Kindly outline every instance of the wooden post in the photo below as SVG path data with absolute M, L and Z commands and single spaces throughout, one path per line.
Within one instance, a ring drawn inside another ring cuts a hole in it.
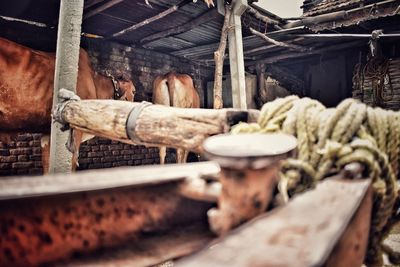
M 60 88 L 65 88 L 72 91 L 76 91 L 77 74 L 78 70 L 79 52 L 80 39 L 83 7 L 83 0 L 62 0 L 60 6 L 58 33 L 55 72 L 53 99 L 53 107 L 55 107 L 59 101 L 58 94 Z M 71 172 L 71 156 L 65 145 L 68 138 L 68 132 L 60 132 L 61 125 L 53 121 L 51 127 L 50 165 L 49 168 L 49 173 L 66 173 Z
M 266 67 L 265 64 L 260 63 L 262 64 L 256 64 L 256 68 L 258 83 L 258 89 L 256 102 L 258 106 L 258 107 L 262 107 L 266 100 L 266 96 L 265 79 L 265 71 Z
M 224 21 L 223 26 L 221 32 L 220 42 L 217 51 L 214 52 L 215 69 L 214 80 L 214 87 L 213 89 L 214 101 L 213 105 L 214 109 L 219 109 L 223 108 L 222 87 L 222 83 L 223 69 L 227 39 L 229 28 L 229 22 L 231 14 L 231 6 L 225 5 L 223 1 L 220 1 L 218 4 L 219 7 L 223 6 L 224 10 L 223 12 L 224 14 Z
M 246 94 L 244 65 L 243 46 L 242 33 L 241 16 L 246 9 L 248 5 L 246 0 L 236 0 L 234 4 L 233 11 L 231 17 L 230 25 L 234 28 L 228 33 L 229 47 L 230 73 L 231 71 L 231 85 L 232 91 L 233 107 L 236 108 L 247 109 Z

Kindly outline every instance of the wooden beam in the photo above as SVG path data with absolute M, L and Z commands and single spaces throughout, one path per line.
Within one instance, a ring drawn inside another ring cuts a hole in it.
M 333 266 L 361 266 L 367 249 L 369 228 L 372 205 L 372 192 L 370 188 L 371 180 L 367 179 L 355 180 L 327 179 L 318 184 L 315 188 L 295 197 L 286 205 L 276 209 L 272 212 L 262 215 L 216 241 L 207 248 L 192 256 L 177 262 L 174 266 L 180 267 L 221 266 L 219 267 L 266 266 L 304 267 L 321 266 L 328 262 Z M 344 235 L 351 235 L 345 230 L 355 222 L 357 227 L 351 228 L 353 234 L 352 239 L 343 239 Z M 328 257 L 334 253 L 340 257 L 333 262 Z M 337 244 L 346 246 L 335 248 Z
M 266 45 L 258 47 L 244 51 L 246 56 L 250 54 L 259 52 L 271 49 L 278 47 L 277 46 L 273 44 L 269 45 Z M 301 38 L 296 38 L 292 40 L 289 40 L 284 43 L 288 44 L 293 44 L 295 42 L 301 41 L 305 39 L 303 38 L 299 37 Z
M 59 102 L 59 92 L 62 87 L 76 93 L 76 85 L 78 73 L 78 68 L 80 45 L 81 28 L 83 8 L 83 0 L 62 0 L 60 4 L 60 11 L 58 31 L 54 79 L 53 100 L 52 105 L 54 109 Z M 51 131 L 49 173 L 67 173 L 71 172 L 72 166 L 72 160 L 71 155 L 64 145 L 68 139 L 68 132 L 61 132 L 61 128 L 52 118 Z
M 223 5 L 225 6 L 225 10 L 223 26 L 221 30 L 220 42 L 218 48 L 214 53 L 215 70 L 214 77 L 213 100 L 213 109 L 219 109 L 223 108 L 222 87 L 223 66 L 224 66 L 225 53 L 229 28 L 230 19 L 232 11 L 232 6 L 228 5 Z M 219 0 L 218 5 L 222 4 Z
M 170 14 L 175 12 L 181 7 L 186 4 L 192 2 L 189 0 L 184 0 L 179 3 L 158 14 L 143 21 L 139 23 L 133 25 L 116 33 L 112 34 L 111 38 L 112 37 L 117 37 L 133 31 L 144 26 L 160 19 Z
M 339 11 L 331 13 L 316 16 L 314 17 L 305 17 L 300 20 L 288 23 L 283 26 L 283 28 L 291 28 L 299 26 L 310 26 L 315 25 L 319 23 L 322 23 L 331 21 L 344 19 L 348 17 L 348 12 L 346 11 Z
M 299 51 L 303 52 L 309 50 L 308 48 L 298 45 L 288 43 L 277 41 L 260 32 L 259 32 L 252 28 L 249 28 L 252 34 L 253 34 L 260 37 L 269 43 L 271 43 L 275 45 L 276 46 L 284 47 L 289 49 L 292 50 Z
M 312 49 L 314 50 L 298 53 L 300 52 L 292 53 L 286 53 L 279 55 L 258 60 L 250 62 L 246 62 L 246 66 L 259 64 L 260 63 L 270 64 L 273 63 L 283 60 L 295 58 L 302 57 L 309 55 L 316 55 L 329 51 L 341 50 L 342 49 L 352 47 L 356 47 L 365 44 L 365 42 L 363 41 L 353 41 L 355 42 L 350 42 L 337 45 L 334 45 L 317 49 Z
M 83 20 L 85 20 L 91 17 L 96 15 L 105 10 L 124 1 L 125 0 L 111 0 L 106 2 L 102 5 L 98 7 L 93 10 L 88 12 L 83 16 Z
M 144 144 L 152 146 L 164 146 L 180 148 L 200 152 L 202 151 L 202 143 L 208 136 L 228 132 L 231 125 L 238 123 L 240 121 L 247 121 L 249 117 L 249 111 L 245 111 L 228 109 L 219 110 L 201 109 L 186 109 L 170 107 L 159 105 L 154 105 L 122 101 L 104 100 L 87 100 L 77 101 L 71 100 L 58 106 L 58 110 L 52 115 L 60 122 L 68 123 L 71 127 L 85 132 L 131 144 Z
M 84 9 L 87 9 L 95 5 L 104 1 L 105 0 L 89 0 L 85 1 L 84 5 Z
M 253 7 L 249 5 L 247 8 L 246 12 L 247 12 L 253 15 L 258 19 L 264 21 L 266 24 L 270 24 L 274 26 L 274 28 L 279 30 L 283 28 L 280 26 L 280 22 L 276 20 L 263 15 L 254 8 Z
M 140 42 L 140 43 L 145 44 L 154 40 L 159 39 L 173 35 L 189 31 L 194 28 L 204 23 L 214 20 L 221 15 L 216 11 L 218 10 L 214 8 L 209 11 L 206 12 L 200 16 L 194 19 L 187 23 L 181 25 L 177 27 L 174 27 L 165 31 L 159 32 L 148 36 L 143 38 Z

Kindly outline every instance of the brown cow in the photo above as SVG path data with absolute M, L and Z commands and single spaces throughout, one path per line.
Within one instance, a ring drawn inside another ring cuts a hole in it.
M 194 86 L 192 78 L 186 74 L 179 74 L 170 72 L 164 75 L 158 76 L 155 79 L 153 83 L 153 103 L 158 104 L 169 106 L 184 108 L 200 108 L 200 102 L 199 95 Z M 186 162 L 188 151 L 181 149 L 177 149 L 177 162 L 182 163 Z M 160 147 L 160 163 L 164 164 L 166 153 L 166 147 Z
M 0 132 L 13 133 L 23 131 L 49 133 L 50 129 L 55 65 L 55 54 L 37 51 L 5 39 L 0 38 Z M 112 99 L 133 101 L 135 91 L 135 87 L 131 81 L 116 80 L 113 76 L 104 76 L 94 72 L 91 66 L 89 56 L 85 50 L 80 49 L 78 78 L 77 83 L 77 94 L 83 99 Z M 82 138 L 82 133 L 77 131 L 74 134 L 75 139 L 74 146 L 73 169 L 75 169 L 77 162 L 77 155 Z M 48 159 L 43 152 L 49 150 L 42 147 L 42 154 L 44 157 L 44 168 L 47 172 L 46 163 Z

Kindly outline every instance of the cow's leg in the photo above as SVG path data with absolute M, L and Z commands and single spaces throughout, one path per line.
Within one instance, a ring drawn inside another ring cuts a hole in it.
M 50 148 L 50 135 L 42 135 L 41 140 L 41 152 L 42 162 L 43 174 L 48 174 L 49 170 L 49 166 Z
M 187 150 L 182 149 L 178 149 L 176 150 L 177 156 L 177 163 L 186 163 L 187 158 L 189 151 Z
M 160 163 L 162 166 L 165 162 L 166 152 L 166 148 L 164 145 L 163 147 L 159 147 L 159 151 Z

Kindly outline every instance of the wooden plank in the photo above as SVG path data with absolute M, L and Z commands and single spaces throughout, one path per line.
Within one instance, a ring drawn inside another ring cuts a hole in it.
M 211 162 L 202 162 L 198 163 L 178 164 L 158 166 L 125 167 L 108 169 L 104 169 L 93 171 L 83 171 L 69 175 L 57 175 L 14 177 L 6 179 L 0 179 L 0 200 L 14 199 L 41 196 L 98 190 L 130 186 L 140 186 L 152 184 L 170 183 L 180 181 L 187 177 L 197 177 L 205 175 L 215 175 L 219 173 L 220 169 L 217 163 Z
M 217 266 L 243 267 L 248 266 L 283 266 L 287 267 L 322 266 L 326 261 L 364 199 L 371 182 L 369 179 L 361 180 L 350 180 L 328 179 L 318 184 L 316 188 L 296 197 L 286 205 L 271 212 L 261 216 L 237 229 L 214 243 L 196 255 L 177 262 L 176 267 Z
M 326 267 L 358 266 L 362 266 L 363 264 L 367 249 L 370 229 L 372 202 L 372 187 L 370 187 L 360 206 L 351 221 L 346 230 L 332 252 L 325 264 Z
M 102 5 L 84 14 L 83 19 L 84 20 L 85 20 L 98 14 L 111 7 L 120 3 L 124 1 L 125 0 L 109 0 L 111 1 L 107 1 Z
M 201 249 L 207 245 L 215 237 L 208 229 L 201 225 L 196 225 L 187 227 L 180 227 L 168 232 L 143 237 L 139 240 L 133 241 L 126 245 L 99 253 L 95 253 L 92 255 L 75 260 L 70 260 L 64 263 L 56 264 L 53 266 L 60 267 L 90 267 L 94 266 L 103 267 L 124 267 L 129 266 L 142 267 L 153 266 L 167 261 L 173 259 L 185 256 Z
M 105 1 L 103 0 L 86 0 L 84 4 L 84 9 L 87 9 L 99 3 Z

